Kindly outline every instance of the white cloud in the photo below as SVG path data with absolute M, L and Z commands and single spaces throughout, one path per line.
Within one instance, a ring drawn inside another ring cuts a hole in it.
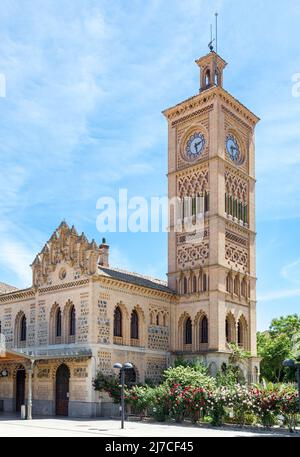
M 16 277 L 16 281 L 13 285 L 17 284 L 21 287 L 31 286 L 31 272 L 30 265 L 33 260 L 33 252 L 28 249 L 21 243 L 17 242 L 14 240 L 0 240 L 0 263 L 13 273 Z

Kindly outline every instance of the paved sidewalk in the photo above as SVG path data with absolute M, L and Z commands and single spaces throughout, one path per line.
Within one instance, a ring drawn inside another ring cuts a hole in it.
M 265 436 L 295 436 L 300 437 L 299 432 L 296 434 L 273 430 L 270 431 L 229 427 L 216 428 L 201 426 L 195 426 L 158 423 L 140 422 L 126 422 L 124 431 L 120 429 L 120 422 L 117 420 L 95 419 L 53 418 L 49 417 L 32 419 L 32 421 L 25 421 L 18 419 L 14 416 L 0 414 L 0 437 L 108 437 L 112 438 L 121 437 L 162 437 L 166 438 L 171 437 L 181 438 L 194 437 L 236 437 L 240 436 L 244 437 Z

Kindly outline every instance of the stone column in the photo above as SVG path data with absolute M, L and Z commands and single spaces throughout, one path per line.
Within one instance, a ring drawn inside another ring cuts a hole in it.
M 30 362 L 30 366 L 28 370 L 28 393 L 27 412 L 27 420 L 32 420 L 32 377 L 34 364 L 34 360 L 31 360 Z

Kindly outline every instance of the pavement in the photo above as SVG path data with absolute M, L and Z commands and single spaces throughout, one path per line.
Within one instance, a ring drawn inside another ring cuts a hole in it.
M 287 431 L 273 429 L 269 431 L 263 429 L 247 428 L 228 426 L 217 428 L 200 425 L 192 426 L 188 424 L 184 424 L 137 422 L 130 421 L 125 423 L 125 430 L 120 430 L 120 420 L 95 418 L 95 419 L 44 417 L 35 418 L 31 421 L 21 420 L 15 416 L 1 413 L 0 416 L 0 437 L 104 437 L 108 438 L 131 437 L 162 437 L 166 438 L 173 437 L 179 438 L 184 437 L 241 437 L 270 436 L 292 436 L 299 437 L 300 433 L 291 434 Z

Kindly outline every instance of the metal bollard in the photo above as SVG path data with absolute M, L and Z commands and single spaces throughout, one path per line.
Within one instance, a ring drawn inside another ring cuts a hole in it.
M 21 420 L 25 420 L 26 418 L 26 405 L 21 405 Z

